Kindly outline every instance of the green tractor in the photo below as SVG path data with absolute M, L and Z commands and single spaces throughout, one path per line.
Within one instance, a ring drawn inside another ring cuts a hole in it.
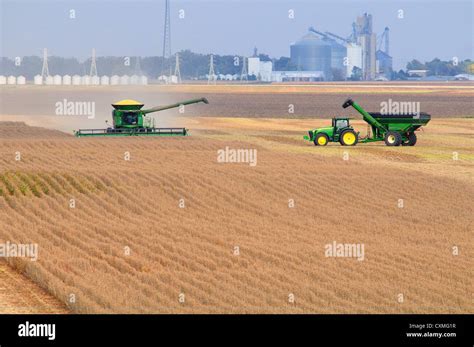
M 156 128 L 154 122 L 154 118 L 148 116 L 148 114 L 182 106 L 202 102 L 208 105 L 209 101 L 205 98 L 198 98 L 164 106 L 160 106 L 147 109 L 141 109 L 145 105 L 137 101 L 128 99 L 120 101 L 112 105 L 114 109 L 112 112 L 113 125 L 105 129 L 82 129 L 75 131 L 75 136 L 79 137 L 104 136 L 187 136 L 187 129 L 183 128 Z
M 305 140 L 311 141 L 318 146 L 324 146 L 331 142 L 338 142 L 342 145 L 349 146 L 355 146 L 358 142 L 363 143 L 382 141 L 388 146 L 414 146 L 417 141 L 415 131 L 429 122 L 432 117 L 428 114 L 424 113 L 403 115 L 372 113 L 367 112 L 359 105 L 351 99 L 347 99 L 342 106 L 344 108 L 351 106 L 361 114 L 363 118 L 368 124 L 368 130 L 367 137 L 360 139 L 359 132 L 356 132 L 350 124 L 350 118 L 344 117 L 336 117 L 332 119 L 332 125 L 328 127 L 319 128 L 308 131 L 309 135 L 304 136 Z
M 324 146 L 328 144 L 328 142 L 339 142 L 341 145 L 352 146 L 357 144 L 358 140 L 359 133 L 354 130 L 350 123 L 351 118 L 343 117 L 334 117 L 332 120 L 332 125 L 329 127 L 320 128 L 309 131 L 309 137 L 305 135 L 305 139 L 313 141 L 315 145 Z

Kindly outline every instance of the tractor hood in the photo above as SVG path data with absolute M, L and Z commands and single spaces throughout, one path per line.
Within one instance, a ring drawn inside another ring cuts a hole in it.
M 313 141 L 316 134 L 320 133 L 324 133 L 330 138 L 332 138 L 334 130 L 333 127 L 324 127 L 320 128 L 316 128 L 309 131 L 309 137 L 308 135 L 304 136 L 305 141 L 306 140 Z
M 314 131 L 312 132 L 317 134 L 318 133 L 323 132 L 327 134 L 329 133 L 327 132 L 331 132 L 332 134 L 333 128 L 334 127 L 321 127 L 323 128 L 318 128 L 311 130 Z

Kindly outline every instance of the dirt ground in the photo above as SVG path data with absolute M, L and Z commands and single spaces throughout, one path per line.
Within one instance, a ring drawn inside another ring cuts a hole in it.
M 65 86 L 3 86 L 0 90 L 0 116 L 13 115 L 15 119 L 34 116 L 36 120 L 47 127 L 51 124 L 69 132 L 78 127 L 104 127 L 106 119 L 110 119 L 111 103 L 124 99 L 135 99 L 144 103 L 146 107 L 169 104 L 198 97 L 205 97 L 210 101 L 209 105 L 195 105 L 187 106 L 182 114 L 176 109 L 156 114 L 157 121 L 163 126 L 172 126 L 174 116 L 186 116 L 260 118 L 320 118 L 324 119 L 344 115 L 358 117 L 357 113 L 351 109 L 344 109 L 340 106 L 350 96 L 368 111 L 379 112 L 381 107 L 380 103 L 390 101 L 419 102 L 421 112 L 430 113 L 434 118 L 445 117 L 462 117 L 474 115 L 474 83 L 460 83 L 438 84 L 390 84 L 386 85 L 374 84 L 344 85 L 340 84 L 306 85 L 252 85 L 248 86 L 196 85 L 161 86 L 157 85 L 143 86 L 99 86 L 95 87 Z M 93 120 L 83 116 L 72 116 L 56 115 L 56 104 L 65 100 L 75 102 L 94 102 L 96 116 Z
M 37 262 L 21 261 L 14 264 L 16 269 L 53 295 L 73 312 L 86 313 L 162 312 L 181 313 L 472 313 L 472 249 L 474 180 L 474 119 L 448 118 L 433 119 L 419 136 L 416 147 L 390 148 L 378 143 L 346 148 L 334 143 L 320 148 L 301 139 L 308 129 L 327 124 L 328 120 L 207 117 L 182 117 L 175 120 L 191 129 L 191 136 L 184 138 L 75 138 L 54 130 L 35 128 L 19 123 L 0 122 L 0 241 L 38 243 L 40 255 Z M 218 152 L 227 148 L 257 150 L 256 166 L 245 163 L 219 163 Z M 326 247 L 334 242 L 364 245 L 364 258 L 326 256 Z M 363 132 L 366 126 L 357 120 L 354 126 Z M 77 299 L 76 303 L 65 302 L 72 293 Z M 22 160 L 14 160 L 19 152 Z
M 0 264 L 0 314 L 63 314 L 69 312 L 64 305 L 60 301 L 33 282 L 22 275 L 2 261 Z

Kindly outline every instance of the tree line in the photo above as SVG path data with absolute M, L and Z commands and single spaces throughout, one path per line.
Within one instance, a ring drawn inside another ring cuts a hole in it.
M 96 58 L 97 69 L 99 75 L 145 75 L 151 78 L 156 78 L 161 75 L 175 74 L 175 56 L 165 59 L 161 57 L 118 57 L 106 56 Z M 406 70 L 427 70 L 427 76 L 433 76 L 439 75 L 452 76 L 468 72 L 469 66 L 474 62 L 467 60 L 457 62 L 451 61 L 444 61 L 436 58 L 429 62 L 422 63 L 417 60 L 410 61 L 406 66 Z M 205 79 L 210 67 L 210 55 L 195 53 L 188 50 L 179 52 L 180 71 L 182 79 Z M 42 64 L 42 58 L 37 56 L 27 56 L 20 59 L 0 58 L 0 75 L 12 75 L 17 76 L 22 75 L 31 80 L 36 74 L 41 74 Z M 90 58 L 82 62 L 75 58 L 67 58 L 52 56 L 48 58 L 49 74 L 54 75 L 87 75 L 90 71 L 91 62 Z M 227 55 L 214 55 L 214 73 L 219 74 L 242 74 L 243 56 Z M 278 71 L 296 71 L 297 67 L 289 57 L 271 58 L 265 54 L 259 54 L 260 61 L 273 61 L 273 70 Z M 405 79 L 409 76 L 405 70 L 393 71 L 392 79 Z

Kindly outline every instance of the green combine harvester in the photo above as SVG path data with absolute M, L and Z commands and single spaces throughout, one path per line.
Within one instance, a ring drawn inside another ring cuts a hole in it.
M 187 129 L 183 128 L 156 128 L 154 122 L 154 118 L 148 116 L 148 114 L 182 106 L 202 102 L 208 105 L 209 101 L 205 98 L 198 98 L 164 106 L 160 106 L 142 110 L 144 104 L 137 101 L 128 99 L 120 101 L 111 105 L 115 108 L 112 112 L 113 126 L 105 129 L 82 129 L 75 131 L 75 137 L 106 136 L 187 136 Z
M 353 146 L 359 142 L 364 143 L 384 141 L 387 146 L 414 146 L 418 140 L 415 131 L 429 122 L 432 117 L 428 114 L 424 113 L 403 115 L 372 113 L 367 112 L 359 105 L 351 99 L 347 99 L 342 106 L 344 108 L 351 106 L 361 114 L 363 118 L 368 124 L 367 136 L 364 138 L 359 138 L 359 133 L 354 130 L 349 121 L 352 118 L 342 117 L 336 117 L 332 119 L 332 126 L 310 130 L 308 135 L 304 136 L 305 140 L 312 141 L 315 145 L 324 146 L 331 142 L 338 142 L 342 145 Z

